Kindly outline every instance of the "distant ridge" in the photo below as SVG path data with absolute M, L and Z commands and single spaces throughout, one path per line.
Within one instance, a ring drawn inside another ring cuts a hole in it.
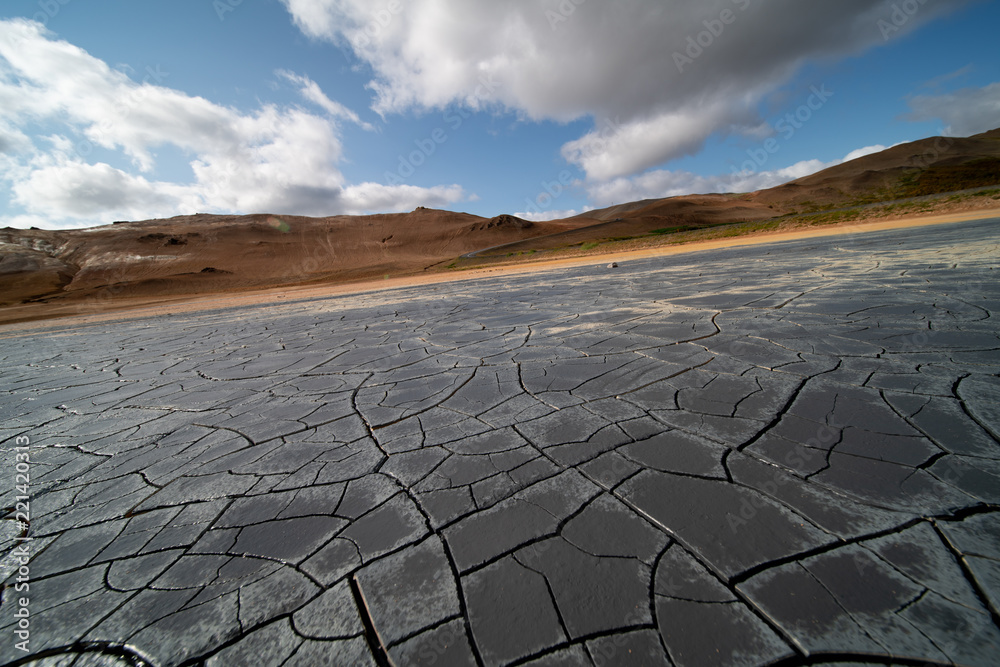
M 409 213 L 313 218 L 267 214 L 239 215 L 186 214 L 164 220 L 122 221 L 89 230 L 0 229 L 0 306 L 14 307 L 24 303 L 79 303 L 81 309 L 104 307 L 117 300 L 177 297 L 294 285 L 332 283 L 413 274 L 456 266 L 460 257 L 514 257 L 525 253 L 592 244 L 602 240 L 664 235 L 738 222 L 762 222 L 842 208 L 1000 184 L 1000 133 L 999 129 L 966 138 L 932 137 L 859 158 L 773 188 L 752 193 L 702 194 L 624 203 L 561 220 L 534 222 L 505 214 L 489 219 L 465 213 L 419 208 Z

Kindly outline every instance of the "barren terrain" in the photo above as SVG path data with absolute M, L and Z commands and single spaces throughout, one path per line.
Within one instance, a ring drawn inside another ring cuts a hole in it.
M 6 335 L 0 350 L 0 467 L 12 472 L 30 451 L 30 522 L 17 523 L 14 483 L 0 490 L 7 517 L 0 534 L 1 632 L 10 639 L 19 623 L 11 590 L 30 563 L 30 655 L 0 642 L 0 663 L 38 667 L 57 664 L 158 667 L 213 665 L 625 665 L 732 666 L 878 664 L 992 666 L 1000 649 L 1000 282 L 1000 226 L 986 220 L 760 243 L 628 260 L 616 269 L 580 266 L 411 287 L 86 324 L 72 319 Z
M 253 293 L 264 299 L 268 291 L 322 287 L 335 290 L 372 288 L 374 280 L 425 280 L 427 275 L 585 256 L 609 256 L 740 237 L 763 236 L 823 228 L 860 231 L 865 223 L 949 214 L 986 216 L 1000 205 L 1000 129 L 969 138 L 932 138 L 888 149 L 769 190 L 745 194 L 702 194 L 624 204 L 562 220 L 535 223 L 504 214 L 488 219 L 464 213 L 424 209 L 401 214 L 315 218 L 261 214 L 243 216 L 191 215 L 162 220 L 119 222 L 87 230 L 0 229 L 0 323 L 133 309 L 141 305 L 164 304 Z

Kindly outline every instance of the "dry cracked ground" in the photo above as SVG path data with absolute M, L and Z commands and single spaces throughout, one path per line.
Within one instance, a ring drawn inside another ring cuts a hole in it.
M 680 255 L 609 268 L 593 267 L 237 310 L 224 310 L 15 335 L 2 342 L 3 598 L 0 619 L 0 661 L 34 665 L 759 665 L 868 664 L 995 665 L 1000 659 L 1000 280 L 1000 220 Z M 17 443 L 30 442 L 30 527 L 17 524 L 15 483 Z M 17 648 L 18 613 L 29 613 L 30 644 Z M 31 585 L 25 612 L 14 587 L 21 573 Z M 32 558 L 22 571 L 15 550 L 25 543 Z

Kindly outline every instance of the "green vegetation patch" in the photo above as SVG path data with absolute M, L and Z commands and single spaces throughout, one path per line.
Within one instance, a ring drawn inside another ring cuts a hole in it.
M 671 227 L 652 230 L 649 234 L 656 235 L 664 235 L 677 233 L 689 231 L 695 229 L 695 228 L 688 226 L 677 226 L 675 227 Z
M 899 197 L 916 197 L 990 186 L 1000 184 L 1000 158 L 980 158 L 960 165 L 933 165 L 925 169 L 913 171 L 902 176 L 899 182 Z

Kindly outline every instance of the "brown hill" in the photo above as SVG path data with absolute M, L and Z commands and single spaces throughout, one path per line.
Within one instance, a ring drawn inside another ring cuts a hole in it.
M 878 153 L 862 157 L 770 189 L 744 194 L 701 194 L 632 202 L 589 212 L 564 221 L 574 228 L 554 236 L 530 239 L 475 254 L 478 258 L 553 249 L 601 241 L 694 230 L 726 224 L 772 220 L 784 216 L 958 191 L 1000 184 L 1000 129 L 967 138 L 935 137 L 897 146 Z
M 859 158 L 753 195 L 751 201 L 777 205 L 788 211 L 803 207 L 820 209 L 859 203 L 868 203 L 929 195 L 1000 184 L 1000 128 L 968 138 L 935 137 L 896 146 L 875 154 Z
M 552 249 L 600 240 L 628 238 L 656 233 L 663 234 L 731 223 L 772 219 L 777 212 L 765 203 L 748 201 L 744 195 L 720 194 L 690 195 L 615 206 L 559 221 L 570 226 L 566 231 L 544 237 L 528 239 L 473 255 L 481 257 L 493 255 Z
M 767 190 L 745 194 L 702 194 L 622 204 L 564 220 L 534 223 L 508 215 L 488 219 L 469 214 L 419 208 L 411 213 L 317 218 L 260 214 L 243 216 L 191 215 L 162 220 L 120 223 L 84 230 L 0 229 L 0 307 L 32 302 L 106 307 L 119 299 L 177 297 L 293 285 L 346 282 L 390 275 L 408 275 L 445 267 L 460 257 L 494 258 L 615 239 L 660 235 L 738 222 L 771 220 L 789 215 L 1000 184 L 1000 129 L 967 138 L 932 138 L 897 146 Z
M 468 214 L 419 208 L 411 213 L 321 218 L 270 215 L 226 216 L 199 214 L 168 219 L 118 223 L 86 230 L 0 230 L 0 305 L 10 305 L 29 300 L 89 299 L 197 294 L 324 282 L 337 282 L 421 272 L 465 252 L 564 230 L 568 223 L 533 223 L 506 215 L 491 220 Z

